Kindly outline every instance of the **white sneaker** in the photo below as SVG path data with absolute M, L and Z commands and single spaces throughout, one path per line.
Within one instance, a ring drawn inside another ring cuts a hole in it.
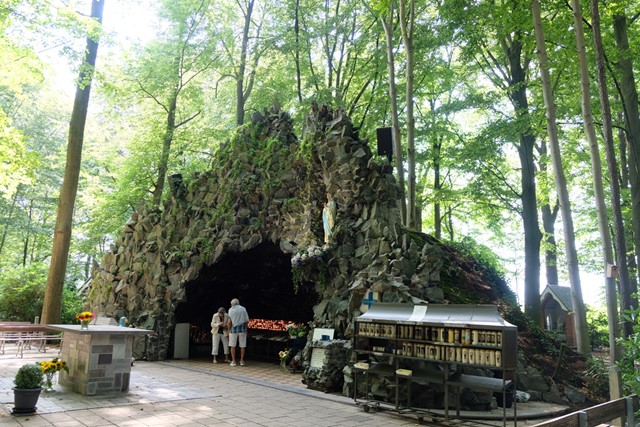
M 231 367 L 236 366 L 236 362 L 232 361 L 230 364 L 230 366 L 233 366 Z
M 213 360 L 213 364 L 217 364 L 218 363 L 215 357 Z
M 244 361 L 240 361 L 240 365 L 243 366 L 245 366 L 245 362 Z

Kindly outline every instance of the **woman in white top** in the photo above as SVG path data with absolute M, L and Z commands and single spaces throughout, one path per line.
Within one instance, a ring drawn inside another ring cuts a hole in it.
M 213 316 L 211 323 L 212 343 L 212 347 L 213 363 L 217 363 L 216 355 L 218 354 L 220 341 L 222 340 L 225 359 L 225 362 L 229 362 L 229 343 L 228 339 L 229 335 L 229 331 L 227 325 L 229 318 L 225 311 L 224 307 L 220 307 L 217 312 Z

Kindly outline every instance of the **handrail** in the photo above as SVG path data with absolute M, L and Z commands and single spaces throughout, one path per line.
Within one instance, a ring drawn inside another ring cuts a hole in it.
M 611 401 L 578 411 L 556 418 L 536 424 L 532 427 L 594 427 L 618 418 L 626 417 L 626 427 L 635 427 L 634 413 L 638 410 L 638 395 L 632 395 Z

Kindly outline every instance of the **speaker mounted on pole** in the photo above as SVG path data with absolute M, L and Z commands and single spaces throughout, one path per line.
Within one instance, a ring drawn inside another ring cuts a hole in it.
M 393 154 L 393 135 L 391 127 L 382 127 L 377 129 L 377 154 L 387 156 L 389 163 L 391 163 Z

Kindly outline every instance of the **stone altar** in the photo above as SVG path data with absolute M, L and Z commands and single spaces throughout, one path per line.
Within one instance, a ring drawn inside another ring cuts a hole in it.
M 85 395 L 94 395 L 115 392 L 125 392 L 129 390 L 133 343 L 134 336 L 142 336 L 154 332 L 146 329 L 131 328 L 103 325 L 92 325 L 86 330 L 81 330 L 80 325 L 48 325 L 49 329 L 60 331 L 64 333 L 61 350 L 61 357 L 67 364 L 70 372 L 60 371 L 59 382 L 62 386 L 69 387 L 75 392 Z

